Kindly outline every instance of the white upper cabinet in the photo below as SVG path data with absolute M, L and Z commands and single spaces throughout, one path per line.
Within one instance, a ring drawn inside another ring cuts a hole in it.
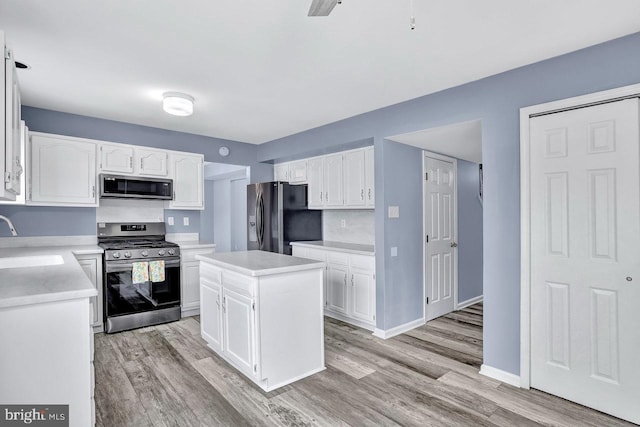
M 365 190 L 366 206 L 371 208 L 375 208 L 375 184 L 374 186 L 375 178 L 374 147 L 369 147 L 364 150 L 365 154 Z
M 21 183 L 23 170 L 21 155 L 22 150 L 21 127 L 21 113 L 20 94 L 13 52 L 5 45 L 4 33 L 0 32 L 0 44 L 2 48 L 4 61 L 0 73 L 1 89 L 2 93 L 0 111 L 0 129 L 2 133 L 0 148 L 0 171 L 2 175 L 2 185 L 0 185 L 0 200 L 16 200 L 16 196 L 20 194 Z
M 349 151 L 344 154 L 344 201 L 345 206 L 362 207 L 366 206 L 365 195 L 365 150 Z
M 135 152 L 136 156 L 136 169 L 138 175 L 155 176 L 159 176 L 166 177 L 168 174 L 168 155 L 167 151 L 163 150 L 136 148 Z
M 323 176 L 324 164 L 324 159 L 321 157 L 308 159 L 307 164 L 308 190 L 308 207 L 317 209 L 324 207 L 324 198 L 323 194 L 324 190 Z
M 204 156 L 200 154 L 176 153 L 170 153 L 171 177 L 173 179 L 174 197 L 170 204 L 171 209 L 204 209 L 204 179 L 203 175 L 204 161 Z
M 307 160 L 301 160 L 299 161 L 291 162 L 288 167 L 289 177 L 289 182 L 293 184 L 299 184 L 307 182 Z
M 275 164 L 274 167 L 274 180 L 286 182 L 293 184 L 303 184 L 308 182 L 307 177 L 307 159 L 298 161 Z
M 274 180 L 276 181 L 289 182 L 289 164 L 287 163 L 280 163 L 282 164 L 278 164 L 274 165 Z
M 32 133 L 30 148 L 30 167 L 29 178 L 30 196 L 27 204 L 42 205 L 83 206 L 97 206 L 96 169 L 96 143 L 91 141 L 49 134 Z
M 134 161 L 134 147 L 123 144 L 102 143 L 100 146 L 100 168 L 101 172 L 121 173 L 128 174 L 133 173 Z
M 327 155 L 324 160 L 324 181 L 325 203 L 325 207 L 339 207 L 344 205 L 343 190 L 343 155 L 341 154 Z

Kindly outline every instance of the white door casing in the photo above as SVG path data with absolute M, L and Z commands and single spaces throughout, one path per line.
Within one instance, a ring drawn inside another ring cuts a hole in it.
M 531 386 L 634 422 L 640 422 L 640 371 L 637 367 L 637 355 L 640 351 L 640 335 L 637 329 L 640 319 L 637 308 L 640 297 L 640 287 L 636 284 L 640 277 L 640 164 L 639 104 L 636 98 L 530 118 L 530 124 L 531 318 Z
M 424 227 L 425 237 L 424 264 L 425 320 L 428 321 L 453 311 L 456 307 L 457 293 L 457 218 L 456 163 L 455 159 L 450 158 L 425 152 L 424 159 Z

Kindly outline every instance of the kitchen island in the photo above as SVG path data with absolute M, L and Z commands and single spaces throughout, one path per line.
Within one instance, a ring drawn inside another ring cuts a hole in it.
M 244 251 L 196 256 L 200 261 L 201 333 L 210 348 L 263 389 L 270 391 L 318 372 L 324 370 L 323 279 L 326 263 L 263 251 Z

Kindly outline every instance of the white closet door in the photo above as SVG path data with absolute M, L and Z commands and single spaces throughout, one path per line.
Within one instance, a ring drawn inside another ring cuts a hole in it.
M 639 117 L 638 98 L 531 118 L 531 386 L 640 424 L 640 274 Z

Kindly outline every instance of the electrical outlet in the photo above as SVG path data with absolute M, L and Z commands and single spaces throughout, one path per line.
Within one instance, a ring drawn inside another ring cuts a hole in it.
M 345 219 L 341 219 L 341 228 L 346 228 L 346 221 Z
M 398 252 L 398 248 L 396 247 L 391 247 L 391 257 L 397 257 Z
M 389 206 L 388 209 L 388 217 L 391 218 L 399 218 L 399 206 Z
M 183 225 L 185 226 L 189 226 L 189 217 L 185 217 L 187 216 L 183 217 Z
M 171 217 L 171 216 L 167 218 L 167 221 L 169 226 L 173 226 L 174 224 L 174 217 Z

